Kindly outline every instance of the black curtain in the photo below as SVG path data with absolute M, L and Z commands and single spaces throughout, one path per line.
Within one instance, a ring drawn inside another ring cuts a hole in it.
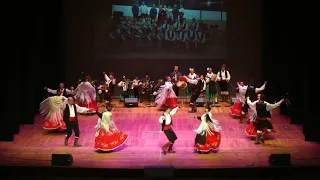
M 273 0 L 264 0 L 263 25 L 263 74 L 263 78 L 268 81 L 266 92 L 269 102 L 277 101 L 286 96 L 285 94 L 289 92 L 291 101 L 290 114 L 292 124 L 302 124 L 306 142 L 307 141 L 320 141 L 320 137 L 318 132 L 319 123 L 318 119 L 311 110 L 316 108 L 311 108 L 312 99 L 309 95 L 317 92 L 310 92 L 309 87 L 312 81 L 308 73 L 310 72 L 309 68 L 314 62 L 308 63 L 308 60 L 315 52 L 310 41 L 314 38 L 312 32 L 307 29 L 312 27 L 303 28 L 303 25 L 315 23 L 312 20 L 313 16 L 308 13 L 309 9 L 305 9 L 303 4 L 299 3 L 293 3 L 281 2 Z
M 0 141 L 14 141 L 14 134 L 19 133 L 19 126 L 22 124 L 34 124 L 34 116 L 38 111 L 39 103 L 46 97 L 46 93 L 43 88 L 47 86 L 54 88 L 58 86 L 59 81 L 63 81 L 64 77 L 64 61 L 62 53 L 62 25 L 61 21 L 62 15 L 62 0 L 49 0 L 47 1 L 6 1 L 4 4 L 6 14 L 4 26 L 6 31 L 3 35 L 6 42 L 6 69 L 7 91 L 6 95 L 7 101 L 7 111 L 3 112 L 7 115 L 1 121 L 5 123 L 0 132 Z

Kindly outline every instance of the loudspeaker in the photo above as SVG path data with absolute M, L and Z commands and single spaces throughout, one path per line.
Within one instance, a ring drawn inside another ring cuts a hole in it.
M 291 166 L 291 158 L 290 154 L 271 154 L 269 157 L 269 162 L 271 166 Z
M 52 154 L 51 166 L 71 166 L 73 163 L 73 158 L 71 154 Z
M 125 98 L 125 102 L 124 103 L 125 107 L 138 107 L 138 98 Z
M 204 98 L 198 98 L 195 103 L 197 107 L 203 107 L 205 103 L 204 102 Z
M 144 169 L 144 174 L 146 179 L 159 179 L 174 178 L 174 167 L 172 166 L 146 166 Z

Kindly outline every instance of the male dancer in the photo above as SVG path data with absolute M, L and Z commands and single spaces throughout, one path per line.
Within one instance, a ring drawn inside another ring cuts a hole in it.
M 174 66 L 174 71 L 170 73 L 170 76 L 172 80 L 173 85 L 173 89 L 177 97 L 178 95 L 179 97 L 179 87 L 177 87 L 176 83 L 178 82 L 180 77 L 182 76 L 181 72 L 179 72 L 179 68 L 176 64 L 176 66 Z
M 259 100 L 252 102 L 251 101 L 249 97 L 247 97 L 247 101 L 248 105 L 253 107 L 254 106 L 256 107 L 256 111 L 257 115 L 256 120 L 257 120 L 256 124 L 257 132 L 255 144 L 260 144 L 260 140 L 263 144 L 266 136 L 271 132 L 272 132 L 273 127 L 270 121 L 269 122 L 270 112 L 268 112 L 272 109 L 279 107 L 284 100 L 285 99 L 282 99 L 278 102 L 274 104 L 270 104 L 264 100 L 266 100 L 266 99 L 265 95 L 261 94 Z M 263 132 L 264 128 L 268 130 Z
M 170 107 L 166 106 L 165 105 L 163 114 L 159 119 L 159 123 L 162 124 L 162 132 L 163 130 L 165 134 L 169 141 L 169 142 L 165 144 L 162 148 L 162 149 L 165 155 L 168 151 L 168 153 L 175 153 L 172 148 L 173 146 L 173 145 L 177 139 L 177 137 L 172 127 L 173 123 L 172 122 L 172 117 L 177 111 L 180 107 L 179 106 L 171 110 Z
M 104 72 L 103 73 L 108 89 L 107 88 L 107 93 L 106 104 L 109 104 L 109 106 L 111 102 L 111 98 L 114 92 L 114 90 L 116 82 L 115 75 L 114 73 L 110 73 L 109 76 Z
M 76 104 L 75 103 L 75 98 L 72 96 L 67 97 L 69 98 L 63 97 L 65 105 L 63 115 L 63 120 L 66 124 L 67 129 L 67 133 L 64 144 L 65 144 L 66 147 L 68 145 L 68 141 L 71 135 L 73 130 L 75 134 L 74 146 L 76 147 L 80 147 L 83 146 L 78 143 L 80 133 L 79 129 L 77 113 L 84 113 L 94 109 L 84 108 L 86 107 L 81 107 Z
M 73 93 L 73 90 L 70 90 L 64 87 L 64 83 L 62 81 L 59 85 L 59 88 L 55 90 L 53 90 L 49 88 L 45 87 L 44 89 L 49 93 L 54 94 L 57 96 L 66 96 Z
M 200 78 L 196 79 L 190 79 L 190 78 L 185 76 L 187 82 L 191 85 L 190 89 L 191 93 L 190 102 L 191 111 L 188 112 L 193 113 L 197 112 L 197 108 L 195 104 L 196 100 L 197 100 L 201 93 L 205 92 L 206 86 L 205 80 L 203 75 L 200 75 Z
M 243 82 L 239 82 L 237 83 L 239 91 L 240 99 L 240 103 L 241 103 L 243 108 L 242 109 L 242 113 L 243 115 L 247 113 L 249 107 L 247 103 L 246 98 L 249 97 L 251 101 L 255 101 L 257 98 L 257 93 L 258 93 L 264 90 L 267 83 L 267 81 L 265 81 L 263 85 L 259 88 L 257 88 L 251 85 L 245 85 Z
M 231 77 L 229 71 L 226 70 L 226 66 L 224 63 L 221 67 L 221 69 L 217 74 L 217 79 L 219 82 L 220 89 L 221 91 L 222 101 L 226 102 L 227 101 L 229 96 L 228 87 L 228 82 L 230 81 Z

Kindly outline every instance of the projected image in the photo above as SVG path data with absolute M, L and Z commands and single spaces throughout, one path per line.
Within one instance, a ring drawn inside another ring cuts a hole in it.
M 123 5 L 116 4 L 112 6 L 113 15 L 108 21 L 108 32 L 107 37 L 104 42 L 100 42 L 98 48 L 99 53 L 109 57 L 122 58 L 192 58 L 198 57 L 203 58 L 224 58 L 226 55 L 226 44 L 225 46 L 226 33 L 225 29 L 226 15 L 224 11 L 224 1 L 220 0 L 205 1 L 203 0 L 153 0 L 135 1 L 130 0 L 126 1 L 120 1 Z

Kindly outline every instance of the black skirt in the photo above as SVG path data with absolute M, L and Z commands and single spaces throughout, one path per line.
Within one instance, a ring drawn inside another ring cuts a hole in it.
M 209 85 L 209 93 L 216 94 L 218 91 L 216 82 L 210 82 Z
M 273 129 L 273 127 L 269 120 L 257 120 L 257 122 L 256 126 L 257 130 L 261 131 L 265 128 L 269 129 Z
M 228 91 L 228 82 L 226 81 L 219 81 L 220 90 L 223 91 Z
M 177 137 L 174 131 L 170 129 L 168 130 L 164 130 L 164 132 L 170 142 L 173 143 L 177 140 Z
M 206 141 L 206 135 L 203 135 L 197 134 L 195 139 L 195 143 L 202 144 L 200 145 L 204 145 Z

